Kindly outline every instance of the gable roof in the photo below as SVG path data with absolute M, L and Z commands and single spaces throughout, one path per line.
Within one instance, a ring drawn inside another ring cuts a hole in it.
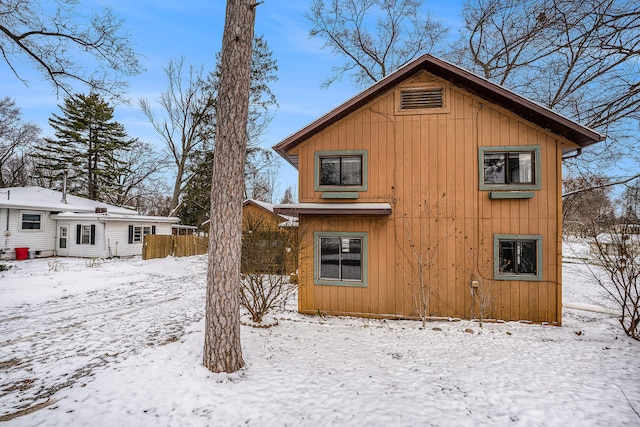
M 297 156 L 288 154 L 289 150 L 361 107 L 392 87 L 413 76 L 420 71 L 424 71 L 448 81 L 454 85 L 504 108 L 537 125 L 569 140 L 581 147 L 585 147 L 605 139 L 603 135 L 577 123 L 547 108 L 490 81 L 450 63 L 429 55 L 425 54 L 377 82 L 362 92 L 282 141 L 273 147 L 275 151 L 297 168 Z
M 243 208 L 249 204 L 255 205 L 257 207 L 267 211 L 276 216 L 281 218 L 287 222 L 295 219 L 294 217 L 288 216 L 275 211 L 274 208 L 275 205 L 270 203 L 254 199 L 246 199 L 243 203 Z
M 274 205 L 270 203 L 253 199 L 247 199 L 243 201 L 243 207 L 244 207 L 249 204 L 252 204 L 260 208 L 275 214 L 274 209 Z
M 43 210 L 55 212 L 94 213 L 96 208 L 101 208 L 106 209 L 108 213 L 127 215 L 138 215 L 137 211 L 100 202 L 68 194 L 66 196 L 66 203 L 62 202 L 62 193 L 57 191 L 35 186 L 29 187 L 22 187 L 0 188 L 0 208 Z

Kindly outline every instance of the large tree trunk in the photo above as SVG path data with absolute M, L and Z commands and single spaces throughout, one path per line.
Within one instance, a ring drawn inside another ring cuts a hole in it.
M 255 0 L 228 0 L 221 58 L 221 73 L 217 117 L 217 132 L 213 170 L 210 231 L 205 322 L 204 365 L 213 372 L 234 372 L 243 367 L 244 363 L 241 350 L 239 309 L 243 180 L 246 150 L 252 44 L 254 34 Z

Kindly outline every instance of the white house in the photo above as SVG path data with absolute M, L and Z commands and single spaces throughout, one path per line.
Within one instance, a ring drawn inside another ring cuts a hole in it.
M 0 236 L 0 259 L 10 259 L 19 257 L 27 251 L 32 256 L 41 257 L 54 256 L 93 257 L 110 257 L 140 255 L 142 251 L 143 235 L 148 234 L 172 234 L 172 224 L 180 222 L 176 217 L 140 216 L 135 210 L 123 208 L 39 187 L 16 187 L 12 188 L 0 188 L 0 226 L 3 230 Z

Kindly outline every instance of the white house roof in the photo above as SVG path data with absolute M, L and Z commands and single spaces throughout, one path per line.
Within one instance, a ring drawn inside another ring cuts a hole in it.
M 120 207 L 68 194 L 66 196 L 66 203 L 62 202 L 62 193 L 57 191 L 35 186 L 30 187 L 22 187 L 0 188 L 0 208 L 25 209 L 44 210 L 58 212 L 93 213 L 96 208 L 102 208 L 107 210 L 109 214 L 138 215 L 135 210 Z
M 173 223 L 178 223 L 180 220 L 176 217 L 149 216 L 113 213 L 105 212 L 107 213 L 89 213 L 63 212 L 58 214 L 52 215 L 52 219 L 65 220 L 87 220 L 110 221 L 121 221 L 141 223 L 148 223 L 152 222 L 156 223 L 160 222 Z

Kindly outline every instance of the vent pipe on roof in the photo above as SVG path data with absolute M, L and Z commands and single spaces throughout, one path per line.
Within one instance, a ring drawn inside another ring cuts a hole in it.
M 63 184 L 62 197 L 61 202 L 66 204 L 67 202 L 66 198 L 67 188 L 67 184 L 68 170 L 65 169 L 63 172 Z

